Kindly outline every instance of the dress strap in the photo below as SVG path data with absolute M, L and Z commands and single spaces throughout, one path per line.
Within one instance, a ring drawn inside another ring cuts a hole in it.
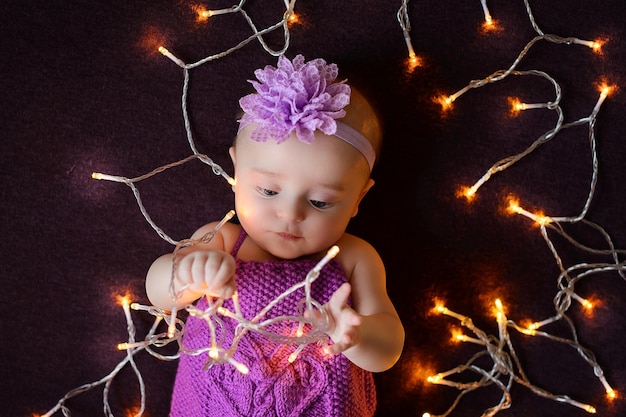
M 242 229 L 238 238 L 230 254 L 235 258 L 237 254 L 247 235 L 246 231 L 242 228 Z

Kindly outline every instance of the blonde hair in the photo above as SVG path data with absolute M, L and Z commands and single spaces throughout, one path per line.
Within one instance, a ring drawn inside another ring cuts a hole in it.
M 364 95 L 358 90 L 351 86 L 351 96 L 350 103 L 345 107 L 346 115 L 340 120 L 363 134 L 371 144 L 378 158 L 382 144 L 382 125 L 379 117 L 376 111 Z

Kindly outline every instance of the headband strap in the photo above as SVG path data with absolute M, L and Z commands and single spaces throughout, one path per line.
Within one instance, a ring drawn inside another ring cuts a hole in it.
M 336 124 L 337 128 L 334 136 L 348 143 L 358 150 L 363 155 L 367 161 L 371 172 L 373 167 L 376 156 L 375 152 L 370 142 L 362 133 L 339 120 L 336 120 Z

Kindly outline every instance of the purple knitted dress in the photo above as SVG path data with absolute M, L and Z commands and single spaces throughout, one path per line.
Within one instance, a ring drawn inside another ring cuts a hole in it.
M 254 332 L 249 332 L 240 340 L 234 359 L 246 365 L 250 370 L 247 375 L 240 374 L 231 364 L 215 365 L 206 371 L 202 369 L 208 354 L 194 356 L 183 354 L 180 359 L 172 399 L 170 417 L 367 417 L 373 415 L 376 405 L 376 393 L 372 374 L 354 365 L 343 354 L 327 356 L 316 343 L 307 345 L 294 362 L 289 364 L 288 358 L 296 346 L 278 344 Z M 264 307 L 291 286 L 303 281 L 308 271 L 316 265 L 316 260 L 245 262 L 237 259 L 237 285 L 242 313 L 247 318 L 252 318 Z M 322 304 L 326 303 L 337 288 L 347 279 L 340 265 L 334 259 L 325 266 L 312 286 L 312 297 Z M 183 340 L 185 348 L 194 349 L 210 346 L 208 327 L 205 321 L 190 317 L 187 321 Z M 295 314 L 296 304 L 305 297 L 302 289 L 290 295 L 267 314 L 264 318 Z M 232 342 L 235 322 L 224 317 L 226 344 Z M 246 236 L 243 230 L 233 251 L 234 257 Z M 206 299 L 202 298 L 198 303 L 199 308 L 206 309 Z M 285 331 L 291 330 L 294 324 L 285 324 Z M 225 307 L 233 309 L 229 299 Z M 279 328 L 273 327 L 272 332 L 279 332 Z

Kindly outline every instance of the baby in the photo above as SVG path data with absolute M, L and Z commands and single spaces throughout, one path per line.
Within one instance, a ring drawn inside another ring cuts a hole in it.
M 388 370 L 399 359 L 404 343 L 404 330 L 397 313 L 387 294 L 385 268 L 376 250 L 367 242 L 346 232 L 349 220 L 357 214 L 360 202 L 374 183 L 370 175 L 381 141 L 381 129 L 376 114 L 364 97 L 343 82 L 337 82 L 337 67 L 320 59 L 307 61 L 300 54 L 291 61 L 282 55 L 276 67 L 269 66 L 255 72 L 258 81 L 251 81 L 256 92 L 239 100 L 243 113 L 237 138 L 229 151 L 235 169 L 235 206 L 239 224 L 225 223 L 209 242 L 181 249 L 174 281 L 175 290 L 180 292 L 175 308 L 182 308 L 198 299 L 197 308 L 207 308 L 207 297 L 229 298 L 237 291 L 243 317 L 250 318 L 287 289 L 300 282 L 334 244 L 340 248 L 338 255 L 325 266 L 311 288 L 311 297 L 321 303 L 328 319 L 329 348 L 325 350 L 313 343 L 306 346 L 293 363 L 287 360 L 296 347 L 274 342 L 255 332 L 248 333 L 239 343 L 233 358 L 249 367 L 248 375 L 242 375 L 229 365 L 214 366 L 203 370 L 208 355 L 181 355 L 172 399 L 171 416 L 264 416 L 372 416 L 377 405 L 372 373 Z M 146 288 L 149 299 L 157 307 L 170 311 L 174 302 L 170 294 L 173 254 L 167 254 L 155 260 L 147 275 Z M 206 320 L 188 317 L 183 342 L 186 349 L 198 349 L 211 345 Z M 305 297 L 301 292 L 285 297 L 265 318 L 294 314 L 298 301 Z M 224 317 L 223 334 L 226 340 L 232 340 L 237 323 Z M 209 223 L 191 237 L 198 239 L 215 228 L 216 223 Z M 224 306 L 232 308 L 231 300 L 225 300 Z

